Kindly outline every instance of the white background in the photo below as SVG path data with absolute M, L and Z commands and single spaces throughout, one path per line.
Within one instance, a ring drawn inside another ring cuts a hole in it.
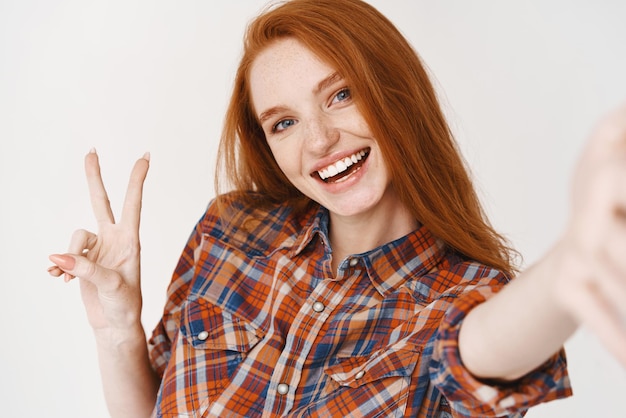
M 164 1 L 0 0 L 0 391 L 2 417 L 107 417 L 101 392 L 94 343 L 82 309 L 77 282 L 66 284 L 47 275 L 47 254 L 64 251 L 74 228 L 94 229 L 82 166 L 83 155 L 96 146 L 115 211 L 120 208 L 130 167 L 146 150 L 152 153 L 152 164 L 146 185 L 142 225 L 143 255 L 144 323 L 149 332 L 159 318 L 171 272 L 190 231 L 214 193 L 212 179 L 216 145 L 246 22 L 265 4 L 265 0 L 230 1 Z M 371 2 L 396 23 L 416 47 L 435 76 L 451 124 L 476 179 L 476 183 L 492 221 L 524 255 L 527 266 L 550 247 L 566 223 L 569 180 L 573 166 L 597 118 L 626 99 L 626 3 L 617 0 L 587 1 L 400 1 L 378 0 Z M 533 409 L 528 417 L 623 417 L 623 397 L 626 392 L 626 374 L 587 331 L 581 330 L 566 344 L 575 397 Z

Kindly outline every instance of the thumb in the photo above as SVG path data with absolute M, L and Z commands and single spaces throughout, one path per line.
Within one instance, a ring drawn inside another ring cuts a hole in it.
M 60 269 L 65 273 L 84 279 L 99 287 L 105 283 L 111 283 L 115 272 L 105 268 L 89 260 L 85 257 L 69 254 L 54 254 L 49 256 L 49 259 Z

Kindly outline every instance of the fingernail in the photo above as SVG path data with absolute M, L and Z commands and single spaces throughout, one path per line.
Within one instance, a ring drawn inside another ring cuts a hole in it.
M 50 261 L 51 261 L 64 270 L 72 270 L 75 266 L 75 259 L 72 257 L 68 255 L 63 255 L 55 254 L 49 256 Z
M 146 161 L 150 161 L 150 152 L 146 152 L 143 156 L 142 158 L 146 160 Z
M 89 152 L 90 153 L 96 154 L 96 150 L 95 147 L 92 147 Z

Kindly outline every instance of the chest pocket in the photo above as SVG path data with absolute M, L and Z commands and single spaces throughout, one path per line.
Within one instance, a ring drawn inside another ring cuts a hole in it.
M 341 386 L 346 386 L 354 388 L 382 379 L 390 377 L 410 377 L 412 374 L 417 364 L 419 356 L 419 350 L 411 347 L 397 349 L 392 347 L 387 349 L 378 351 L 368 356 L 356 356 L 344 358 L 340 358 L 336 364 L 326 369 L 326 374 Z
M 403 417 L 411 385 L 411 377 L 419 362 L 420 352 L 418 348 L 404 345 L 399 348 L 394 345 L 385 349 L 377 351 L 367 356 L 359 356 L 344 358 L 339 358 L 337 363 L 324 370 L 328 377 L 332 380 L 328 388 L 329 397 L 328 401 L 337 405 L 361 405 L 360 408 L 372 408 L 367 410 L 359 410 L 359 414 L 365 416 L 378 416 Z M 373 402 L 361 402 L 365 399 L 376 400 Z
M 185 325 L 187 329 L 186 337 L 194 348 L 205 350 L 226 350 L 247 353 L 263 336 L 262 332 L 246 321 L 202 299 L 198 299 L 187 304 Z
M 210 401 L 220 394 L 223 388 L 228 385 L 232 376 L 248 353 L 263 337 L 262 331 L 243 319 L 223 310 L 204 299 L 188 300 L 184 313 L 184 321 L 181 327 L 184 343 L 186 369 L 190 379 L 194 382 L 194 388 L 189 394 L 193 399 L 194 409 L 206 407 Z

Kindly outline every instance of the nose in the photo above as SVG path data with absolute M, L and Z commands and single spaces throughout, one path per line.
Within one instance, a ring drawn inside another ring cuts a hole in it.
M 311 153 L 319 155 L 327 153 L 338 141 L 340 137 L 340 131 L 336 125 L 335 121 L 330 116 L 322 113 L 316 115 L 307 122 L 307 128 L 306 132 L 307 136 L 306 141 L 306 146 Z

